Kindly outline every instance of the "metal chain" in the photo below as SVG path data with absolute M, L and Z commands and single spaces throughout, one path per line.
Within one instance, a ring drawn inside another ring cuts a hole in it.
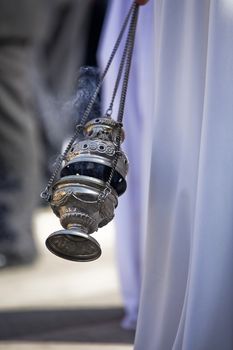
M 111 101 L 108 108 L 106 112 L 106 114 L 109 118 L 112 115 L 114 102 L 116 97 L 117 93 L 120 83 L 122 76 L 123 71 L 126 59 L 128 48 L 127 41 L 129 40 L 127 39 L 124 49 L 118 73 L 117 78 L 115 83 L 113 92 L 112 96 Z M 129 36 L 130 31 L 128 34 L 128 38 Z
M 139 7 L 135 2 L 133 10 L 131 21 L 127 38 L 123 55 L 119 71 L 114 91 L 113 98 L 115 98 L 116 92 L 118 88 L 123 69 L 124 65 L 125 67 L 123 81 L 122 85 L 122 89 L 120 101 L 117 121 L 118 121 L 116 141 L 116 151 L 111 170 L 108 181 L 107 180 L 106 187 L 109 189 L 115 171 L 119 157 L 121 153 L 120 151 L 121 137 L 121 131 L 123 124 L 122 124 L 124 113 L 128 84 L 129 77 L 132 59 L 133 50 L 134 46 L 136 30 L 137 23 L 138 17 Z M 104 200 L 103 196 L 100 196 L 101 200 Z M 111 191 L 109 190 L 108 193 Z
M 118 37 L 116 41 L 107 64 L 98 84 L 94 93 L 86 109 L 80 122 L 76 127 L 76 131 L 69 142 L 64 152 L 58 157 L 55 168 L 51 176 L 45 189 L 41 194 L 41 198 L 45 199 L 45 200 L 49 201 L 51 195 L 50 190 L 59 171 L 61 167 L 63 161 L 66 157 L 70 149 L 75 141 L 82 130 L 91 111 L 99 92 L 102 85 L 105 77 L 109 69 L 117 51 L 121 42 L 123 35 L 125 31 L 131 15 L 137 5 L 133 2 L 125 19 L 122 26 Z
M 119 35 L 113 49 L 108 62 L 103 73 L 95 91 L 85 111 L 80 123 L 81 125 L 85 125 L 87 119 L 94 104 L 99 92 L 102 85 L 105 77 L 109 69 L 117 51 L 121 42 L 123 35 L 125 31 L 131 15 L 132 11 L 133 13 L 134 6 L 134 2 L 131 6 L 129 11 L 125 19 L 123 24 Z

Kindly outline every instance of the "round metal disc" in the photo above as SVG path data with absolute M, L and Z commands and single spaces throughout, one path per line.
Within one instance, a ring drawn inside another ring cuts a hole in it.
M 62 258 L 69 260 L 82 262 L 87 261 L 91 261 L 97 259 L 101 254 L 101 249 L 99 244 L 94 238 L 89 235 L 85 233 L 74 230 L 61 230 L 51 234 L 46 241 L 46 245 L 49 250 L 54 254 Z

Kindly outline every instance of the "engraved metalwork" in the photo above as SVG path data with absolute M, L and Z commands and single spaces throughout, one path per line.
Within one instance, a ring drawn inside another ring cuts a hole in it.
M 71 260 L 80 261 L 88 261 L 96 259 L 101 255 L 101 249 L 97 241 L 89 235 L 110 222 L 114 216 L 114 211 L 118 203 L 118 197 L 126 190 L 126 183 L 125 179 L 128 169 L 128 161 L 126 156 L 122 150 L 118 150 L 116 146 L 117 130 L 119 126 L 117 122 L 109 118 L 97 118 L 87 123 L 83 128 L 84 139 L 74 144 L 64 160 L 64 164 L 59 179 L 54 185 L 50 200 L 51 207 L 55 214 L 59 217 L 61 225 L 64 229 L 54 233 L 49 236 L 46 241 L 46 245 L 51 252 L 60 257 Z M 116 152 L 118 152 L 118 158 L 115 169 L 112 168 Z M 112 169 L 114 173 L 110 184 L 107 183 Z M 122 129 L 120 133 L 121 140 L 124 140 L 124 133 Z

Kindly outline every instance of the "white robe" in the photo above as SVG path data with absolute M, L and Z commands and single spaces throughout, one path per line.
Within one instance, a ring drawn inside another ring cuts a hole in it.
M 142 292 L 135 346 L 135 350 L 233 350 L 233 344 L 233 0 L 155 0 L 155 108 L 153 116 L 153 138 L 145 267 L 143 277 Z
M 155 102 L 151 125 L 152 135 L 152 149 L 148 204 L 142 203 L 148 209 L 146 235 L 145 265 L 143 269 L 142 288 L 135 344 L 135 350 L 233 350 L 233 344 L 233 0 L 154 0 L 150 0 L 149 4 L 141 8 L 140 17 L 153 2 L 155 32 L 150 35 L 144 26 L 138 26 L 138 41 L 143 42 L 153 39 L 155 50 L 154 70 L 151 74 L 155 83 L 154 98 Z M 136 122 L 135 111 L 144 108 L 147 99 L 136 101 L 132 91 L 128 97 L 128 111 L 125 121 L 129 122 L 131 115 Z M 126 10 L 126 1 L 115 0 L 115 6 L 118 10 L 111 14 L 112 27 L 117 27 Z M 146 69 L 150 51 L 136 52 L 134 59 L 140 61 L 140 70 Z M 137 83 L 132 89 L 139 91 L 137 96 L 150 91 L 151 84 L 141 86 Z M 135 148 L 147 141 L 143 136 L 140 141 L 129 138 Z M 147 158 L 143 149 L 142 159 Z
M 138 27 L 143 27 L 144 31 L 137 31 L 136 40 L 126 102 L 125 114 L 123 122 L 126 135 L 126 139 L 122 145 L 129 159 L 129 173 L 127 179 L 127 190 L 125 194 L 119 198 L 119 204 L 116 210 L 116 243 L 117 259 L 119 271 L 120 283 L 123 299 L 124 306 L 129 319 L 133 322 L 136 320 L 138 308 L 141 282 L 141 268 L 142 264 L 144 213 L 146 200 L 145 196 L 147 192 L 144 188 L 148 185 L 151 137 L 148 137 L 148 128 L 150 131 L 150 121 L 152 116 L 153 104 L 153 88 L 154 78 L 152 73 L 154 64 L 153 49 L 153 6 L 153 1 L 148 6 L 144 8 L 139 17 Z M 102 43 L 99 52 L 101 66 L 104 67 L 110 54 L 120 29 L 123 20 L 131 5 L 132 1 L 126 0 L 112 0 L 109 9 L 102 39 Z M 106 77 L 104 88 L 104 109 L 106 110 L 111 99 L 111 96 L 119 67 L 123 47 L 122 44 L 110 70 Z M 119 100 L 119 95 L 115 103 L 114 113 L 112 117 L 116 119 L 118 110 Z M 144 38 L 145 34 L 147 37 L 146 41 Z

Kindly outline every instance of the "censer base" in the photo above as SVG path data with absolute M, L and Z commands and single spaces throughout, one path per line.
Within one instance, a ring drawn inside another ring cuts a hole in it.
M 68 230 L 63 230 L 57 231 L 53 233 L 47 238 L 46 243 L 47 248 L 54 254 L 64 259 L 80 262 L 91 261 L 95 260 L 100 257 L 101 253 L 101 249 L 99 244 L 94 238 L 87 234 L 82 232 L 78 232 L 78 230 L 66 229 Z

